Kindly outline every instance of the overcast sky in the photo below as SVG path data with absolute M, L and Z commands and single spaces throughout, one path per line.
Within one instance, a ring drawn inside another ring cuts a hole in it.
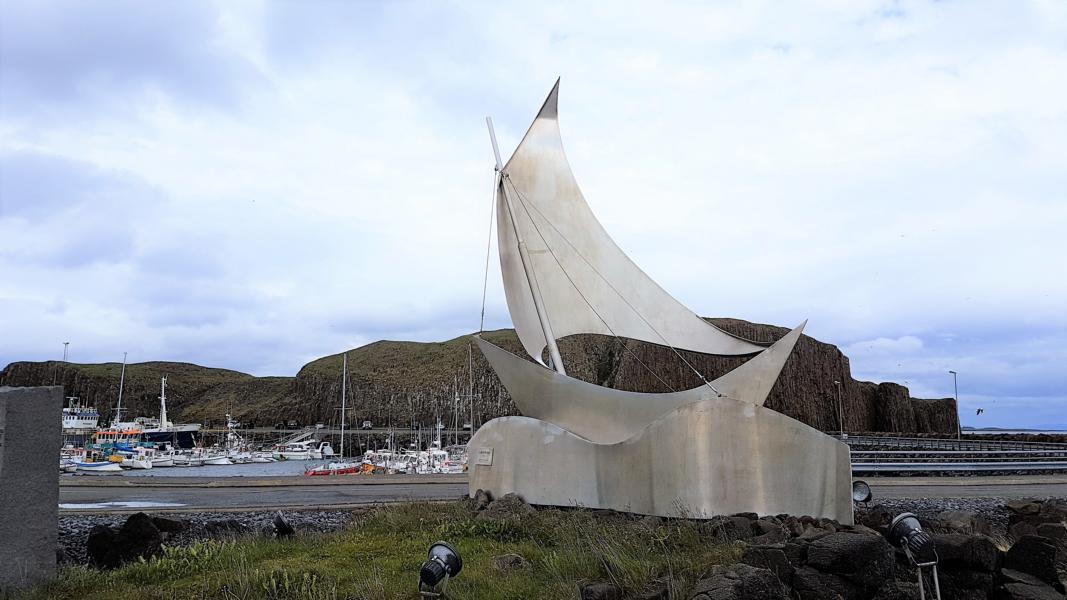
M 857 379 L 902 382 L 918 397 L 952 396 L 951 368 L 957 371 L 965 426 L 1067 426 L 1067 8 L 1065 2 L 848 2 L 693 4 L 438 2 L 2 2 L 0 45 L 0 361 L 59 359 L 68 339 L 73 362 L 181 360 L 264 375 L 293 375 L 306 361 L 380 339 L 440 341 L 478 327 L 492 185 L 492 156 L 483 118 L 493 115 L 504 154 L 509 155 L 557 76 L 561 76 L 560 121 L 569 158 L 593 210 L 623 249 L 657 281 L 697 313 L 791 326 L 810 318 L 806 333 L 845 350 Z M 509 326 L 494 248 L 488 290 L 487 329 Z

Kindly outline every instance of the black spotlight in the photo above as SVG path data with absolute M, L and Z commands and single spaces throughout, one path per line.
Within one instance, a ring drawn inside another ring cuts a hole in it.
M 861 480 L 855 480 L 852 485 L 852 495 L 854 502 L 861 503 L 868 503 L 872 498 L 872 493 L 869 484 Z
M 938 579 L 937 563 L 938 559 L 933 538 L 926 532 L 922 530 L 921 524 L 913 513 L 902 513 L 894 518 L 887 529 L 885 535 L 888 541 L 894 546 L 902 548 L 909 560 L 917 568 L 920 600 L 925 600 L 923 568 L 927 566 L 931 568 L 936 600 L 941 598 Z
M 420 571 L 419 594 L 425 597 L 437 598 L 442 596 L 449 579 L 458 575 L 462 567 L 462 559 L 458 552 L 449 544 L 443 541 L 439 541 L 431 545 L 428 554 L 428 559 L 421 567 Z

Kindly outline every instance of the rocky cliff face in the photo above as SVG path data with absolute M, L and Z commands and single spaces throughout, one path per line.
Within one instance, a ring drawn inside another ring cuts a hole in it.
M 517 411 L 508 394 L 467 335 L 446 342 L 426 343 L 381 341 L 349 351 L 349 421 L 371 420 L 377 426 L 405 426 L 414 420 L 429 425 L 438 417 L 446 424 L 471 420 L 470 396 L 473 391 L 475 424 Z M 220 423 L 227 411 L 242 421 L 266 425 L 292 420 L 305 424 L 336 421 L 340 404 L 342 355 L 321 358 L 304 366 L 295 377 L 254 377 L 240 373 L 179 363 L 142 363 L 127 366 L 124 402 L 133 415 L 157 415 L 159 378 L 168 374 L 168 408 L 173 420 Z M 846 430 L 915 433 L 955 433 L 957 420 L 952 399 L 924 400 L 911 398 L 906 387 L 891 383 L 877 384 L 852 380 L 848 360 L 836 347 L 803 335 L 768 398 L 767 406 L 821 430 L 838 430 L 837 403 L 839 396 Z M 660 392 L 700 386 L 700 378 L 669 348 L 632 340 L 624 341 L 605 336 L 581 335 L 562 340 L 559 346 L 571 376 L 601 385 L 634 391 Z M 120 366 L 17 362 L 0 372 L 0 385 L 49 385 L 54 377 L 70 394 L 96 404 L 106 418 L 117 397 Z M 773 342 L 789 330 L 732 319 L 712 319 L 716 327 L 759 342 Z M 684 359 L 711 380 L 742 364 L 748 358 L 707 356 L 682 351 Z M 487 340 L 522 356 L 522 350 L 512 329 L 483 333 Z

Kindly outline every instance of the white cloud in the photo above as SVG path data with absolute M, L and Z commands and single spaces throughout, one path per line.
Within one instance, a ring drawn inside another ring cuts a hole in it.
M 775 3 L 539 4 L 321 4 L 297 7 L 281 3 L 199 5 L 176 13 L 95 7 L 78 35 L 69 35 L 72 4 L 24 7 L 3 25 L 0 151 L 7 180 L 23 155 L 53 157 L 59 165 L 43 177 L 72 181 L 88 172 L 100 175 L 68 210 L 29 210 L 25 186 L 0 196 L 0 269 L 3 273 L 0 360 L 54 358 L 68 338 L 86 359 L 105 361 L 138 344 L 145 359 L 177 358 L 264 373 L 292 373 L 309 358 L 382 337 L 438 339 L 470 331 L 478 320 L 492 161 L 482 118 L 492 113 L 505 154 L 517 142 L 552 81 L 562 74 L 561 123 L 571 163 L 595 212 L 624 249 L 660 283 L 699 313 L 791 325 L 809 317 L 811 335 L 847 347 L 857 372 L 915 382 L 941 368 L 942 336 L 992 339 L 962 345 L 983 361 L 1026 369 L 1019 359 L 989 357 L 999 341 L 1043 328 L 1049 351 L 1032 359 L 1043 366 L 1067 353 L 1067 264 L 1053 259 L 1067 255 L 1067 82 L 1066 13 L 1061 3 L 887 3 L 820 2 L 794 8 Z M 507 324 L 498 272 L 490 273 L 489 313 L 493 327 Z M 1047 389 L 1067 400 L 1067 390 L 1042 367 Z M 151 34 L 118 36 L 130 26 Z

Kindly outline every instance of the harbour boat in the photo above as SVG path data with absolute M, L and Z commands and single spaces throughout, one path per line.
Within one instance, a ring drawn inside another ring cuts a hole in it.
M 303 441 L 299 442 L 293 442 L 277 446 L 272 450 L 272 455 L 275 460 L 307 460 L 311 459 L 312 445 L 312 441 Z
M 525 358 L 498 347 L 479 334 L 473 338 L 522 414 L 497 418 L 483 425 L 470 439 L 470 492 L 481 488 L 496 496 L 514 491 L 533 504 L 609 509 L 669 517 L 705 517 L 742 512 L 809 515 L 853 523 L 848 446 L 763 404 L 803 331 L 804 323 L 772 343 L 758 343 L 730 333 L 705 320 L 669 294 L 638 267 L 611 238 L 587 205 L 566 159 L 558 124 L 558 80 L 510 159 L 503 163 L 488 119 L 497 172 L 494 198 L 500 263 L 507 305 Z M 638 340 L 670 350 L 681 368 L 703 383 L 696 388 L 675 390 L 657 370 L 636 359 L 669 393 L 638 393 L 600 386 L 569 376 L 556 340 L 579 334 L 600 334 L 621 340 Z M 684 357 L 683 351 L 723 356 L 752 356 L 737 368 L 717 378 L 709 378 Z
M 202 460 L 202 464 L 215 466 L 230 465 L 235 464 L 225 455 L 207 455 Z
M 109 461 L 96 461 L 92 462 L 78 462 L 74 463 L 78 472 L 106 473 L 104 472 L 121 472 L 122 470 L 121 463 Z
M 305 476 L 321 476 L 361 474 L 373 470 L 373 466 L 360 462 L 332 462 L 327 464 L 308 468 L 304 473 Z
M 175 466 L 174 461 L 172 455 L 165 455 L 161 454 L 151 459 L 152 468 L 162 468 L 171 467 Z
M 251 456 L 251 463 L 268 463 L 277 462 L 270 452 L 254 452 Z
M 160 415 L 158 419 L 147 417 L 140 417 L 134 420 L 141 424 L 143 429 L 142 436 L 147 441 L 162 443 L 169 443 L 178 448 L 191 448 L 195 446 L 197 435 L 200 431 L 202 426 L 198 423 L 176 424 L 168 420 L 166 401 L 166 383 L 167 379 L 164 375 L 161 379 L 160 408 Z
M 100 414 L 94 407 L 86 405 L 77 397 L 67 397 L 67 405 L 62 410 L 62 426 L 65 433 L 70 433 L 84 431 L 91 431 L 96 429 L 99 421 Z

